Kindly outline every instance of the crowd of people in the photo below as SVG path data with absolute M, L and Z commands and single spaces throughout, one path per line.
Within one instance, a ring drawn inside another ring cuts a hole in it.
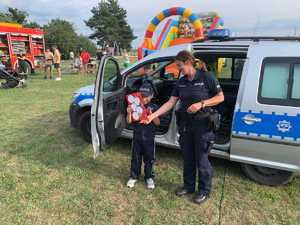
M 107 46 L 98 50 L 96 54 L 96 59 L 93 59 L 87 49 L 82 49 L 78 52 L 70 51 L 69 54 L 69 60 L 71 61 L 70 65 L 72 73 L 77 73 L 86 75 L 90 73 L 95 73 L 97 65 L 97 60 L 100 61 L 103 56 L 115 56 L 116 53 L 114 48 Z M 62 75 L 61 68 L 61 54 L 57 46 L 53 46 L 52 48 L 46 48 L 45 53 L 45 57 L 43 65 L 44 71 L 44 79 L 53 79 L 53 74 L 55 73 L 57 74 L 55 80 L 60 81 L 62 78 L 61 73 Z M 123 67 L 126 68 L 131 65 L 130 54 L 130 50 L 122 50 L 123 63 Z
M 61 54 L 57 47 L 58 46 L 53 46 L 52 49 L 48 48 L 47 47 L 45 51 L 44 70 L 44 79 L 48 79 L 46 78 L 52 79 L 53 77 L 53 67 L 58 76 L 54 79 L 60 82 L 61 78 Z M 89 67 L 89 65 L 91 61 L 91 57 L 89 53 L 86 49 L 80 49 L 80 53 L 76 53 L 76 55 L 72 50 L 69 55 L 69 59 L 71 60 L 71 65 L 73 73 L 74 72 L 78 72 L 83 74 L 87 74 L 90 72 Z M 94 69 L 95 66 L 92 65 Z
M 79 53 L 74 54 L 73 50 L 72 52 L 71 50 L 69 57 L 71 61 L 71 65 L 73 72 L 78 72 L 82 74 L 87 74 L 92 71 L 94 71 L 95 65 L 92 63 L 90 53 L 85 49 L 81 49 Z M 89 67 L 90 65 L 91 69 Z
M 52 52 L 50 48 L 46 48 L 45 54 L 44 71 L 45 72 L 44 79 L 48 79 L 46 78 L 52 79 L 53 68 L 53 66 L 57 73 L 57 76 L 55 80 L 60 81 L 61 79 L 61 54 L 57 47 L 58 46 L 53 46 L 52 48 Z

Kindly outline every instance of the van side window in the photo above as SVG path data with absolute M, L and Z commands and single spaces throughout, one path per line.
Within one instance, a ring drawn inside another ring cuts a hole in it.
M 294 68 L 293 86 L 292 91 L 292 98 L 295 99 L 300 99 L 300 64 L 296 64 Z
M 266 98 L 287 99 L 288 87 L 289 75 L 290 65 L 288 64 L 267 63 L 265 66 L 264 70 L 264 74 L 262 84 L 261 97 Z
M 260 83 L 258 97 L 258 101 L 263 104 L 275 105 L 292 106 L 300 106 L 300 58 L 266 58 L 263 62 L 261 74 L 260 79 Z

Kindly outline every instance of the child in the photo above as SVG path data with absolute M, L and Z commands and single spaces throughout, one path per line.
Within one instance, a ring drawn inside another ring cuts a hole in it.
M 73 71 L 78 71 L 80 73 L 82 69 L 82 60 L 80 56 L 80 54 L 76 54 L 76 56 L 73 61 Z
M 138 122 L 133 123 L 134 127 L 134 131 L 132 145 L 132 155 L 131 164 L 130 177 L 127 183 L 127 187 L 133 188 L 139 177 L 141 171 L 142 159 L 144 162 L 144 169 L 145 179 L 146 185 L 148 189 L 153 189 L 155 188 L 153 168 L 153 164 L 155 159 L 155 141 L 154 143 L 155 135 L 155 126 L 159 126 L 160 122 L 159 118 L 158 118 L 148 125 L 143 124 Z M 153 89 L 150 83 L 144 83 L 140 89 L 141 94 L 143 98 L 143 102 L 149 114 L 150 114 L 158 108 L 153 104 L 151 103 L 154 93 Z M 127 121 L 130 125 L 132 122 L 132 110 L 129 106 L 127 109 Z

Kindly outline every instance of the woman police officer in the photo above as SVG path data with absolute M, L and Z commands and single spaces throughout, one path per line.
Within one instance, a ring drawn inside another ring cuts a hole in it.
M 180 101 L 180 114 L 181 116 L 178 129 L 180 136 L 179 142 L 183 152 L 184 163 L 183 174 L 184 186 L 176 191 L 176 196 L 183 196 L 187 194 L 195 192 L 196 180 L 196 174 L 198 171 L 198 193 L 194 196 L 193 201 L 199 204 L 206 200 L 210 196 L 212 181 L 212 168 L 208 159 L 209 149 L 214 138 L 214 134 L 209 127 L 208 117 L 200 119 L 195 117 L 196 113 L 202 112 L 211 107 L 219 104 L 224 101 L 224 96 L 218 81 L 215 80 L 212 74 L 204 71 L 207 71 L 204 63 L 198 62 L 199 69 L 195 67 L 196 60 L 192 54 L 188 51 L 180 51 L 175 58 L 175 63 L 184 76 L 180 78 L 176 85 L 168 102 L 155 112 L 148 116 L 146 123 L 150 123 L 153 119 L 158 117 L 172 109 L 176 104 L 179 99 Z

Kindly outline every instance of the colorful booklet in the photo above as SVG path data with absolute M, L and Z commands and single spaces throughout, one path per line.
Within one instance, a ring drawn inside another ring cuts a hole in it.
M 132 119 L 135 123 L 136 122 L 143 120 L 146 120 L 148 115 L 147 110 L 144 105 L 143 102 L 142 96 L 140 92 L 136 92 L 126 96 L 126 99 L 128 103 L 129 107 L 131 107 L 132 111 Z

